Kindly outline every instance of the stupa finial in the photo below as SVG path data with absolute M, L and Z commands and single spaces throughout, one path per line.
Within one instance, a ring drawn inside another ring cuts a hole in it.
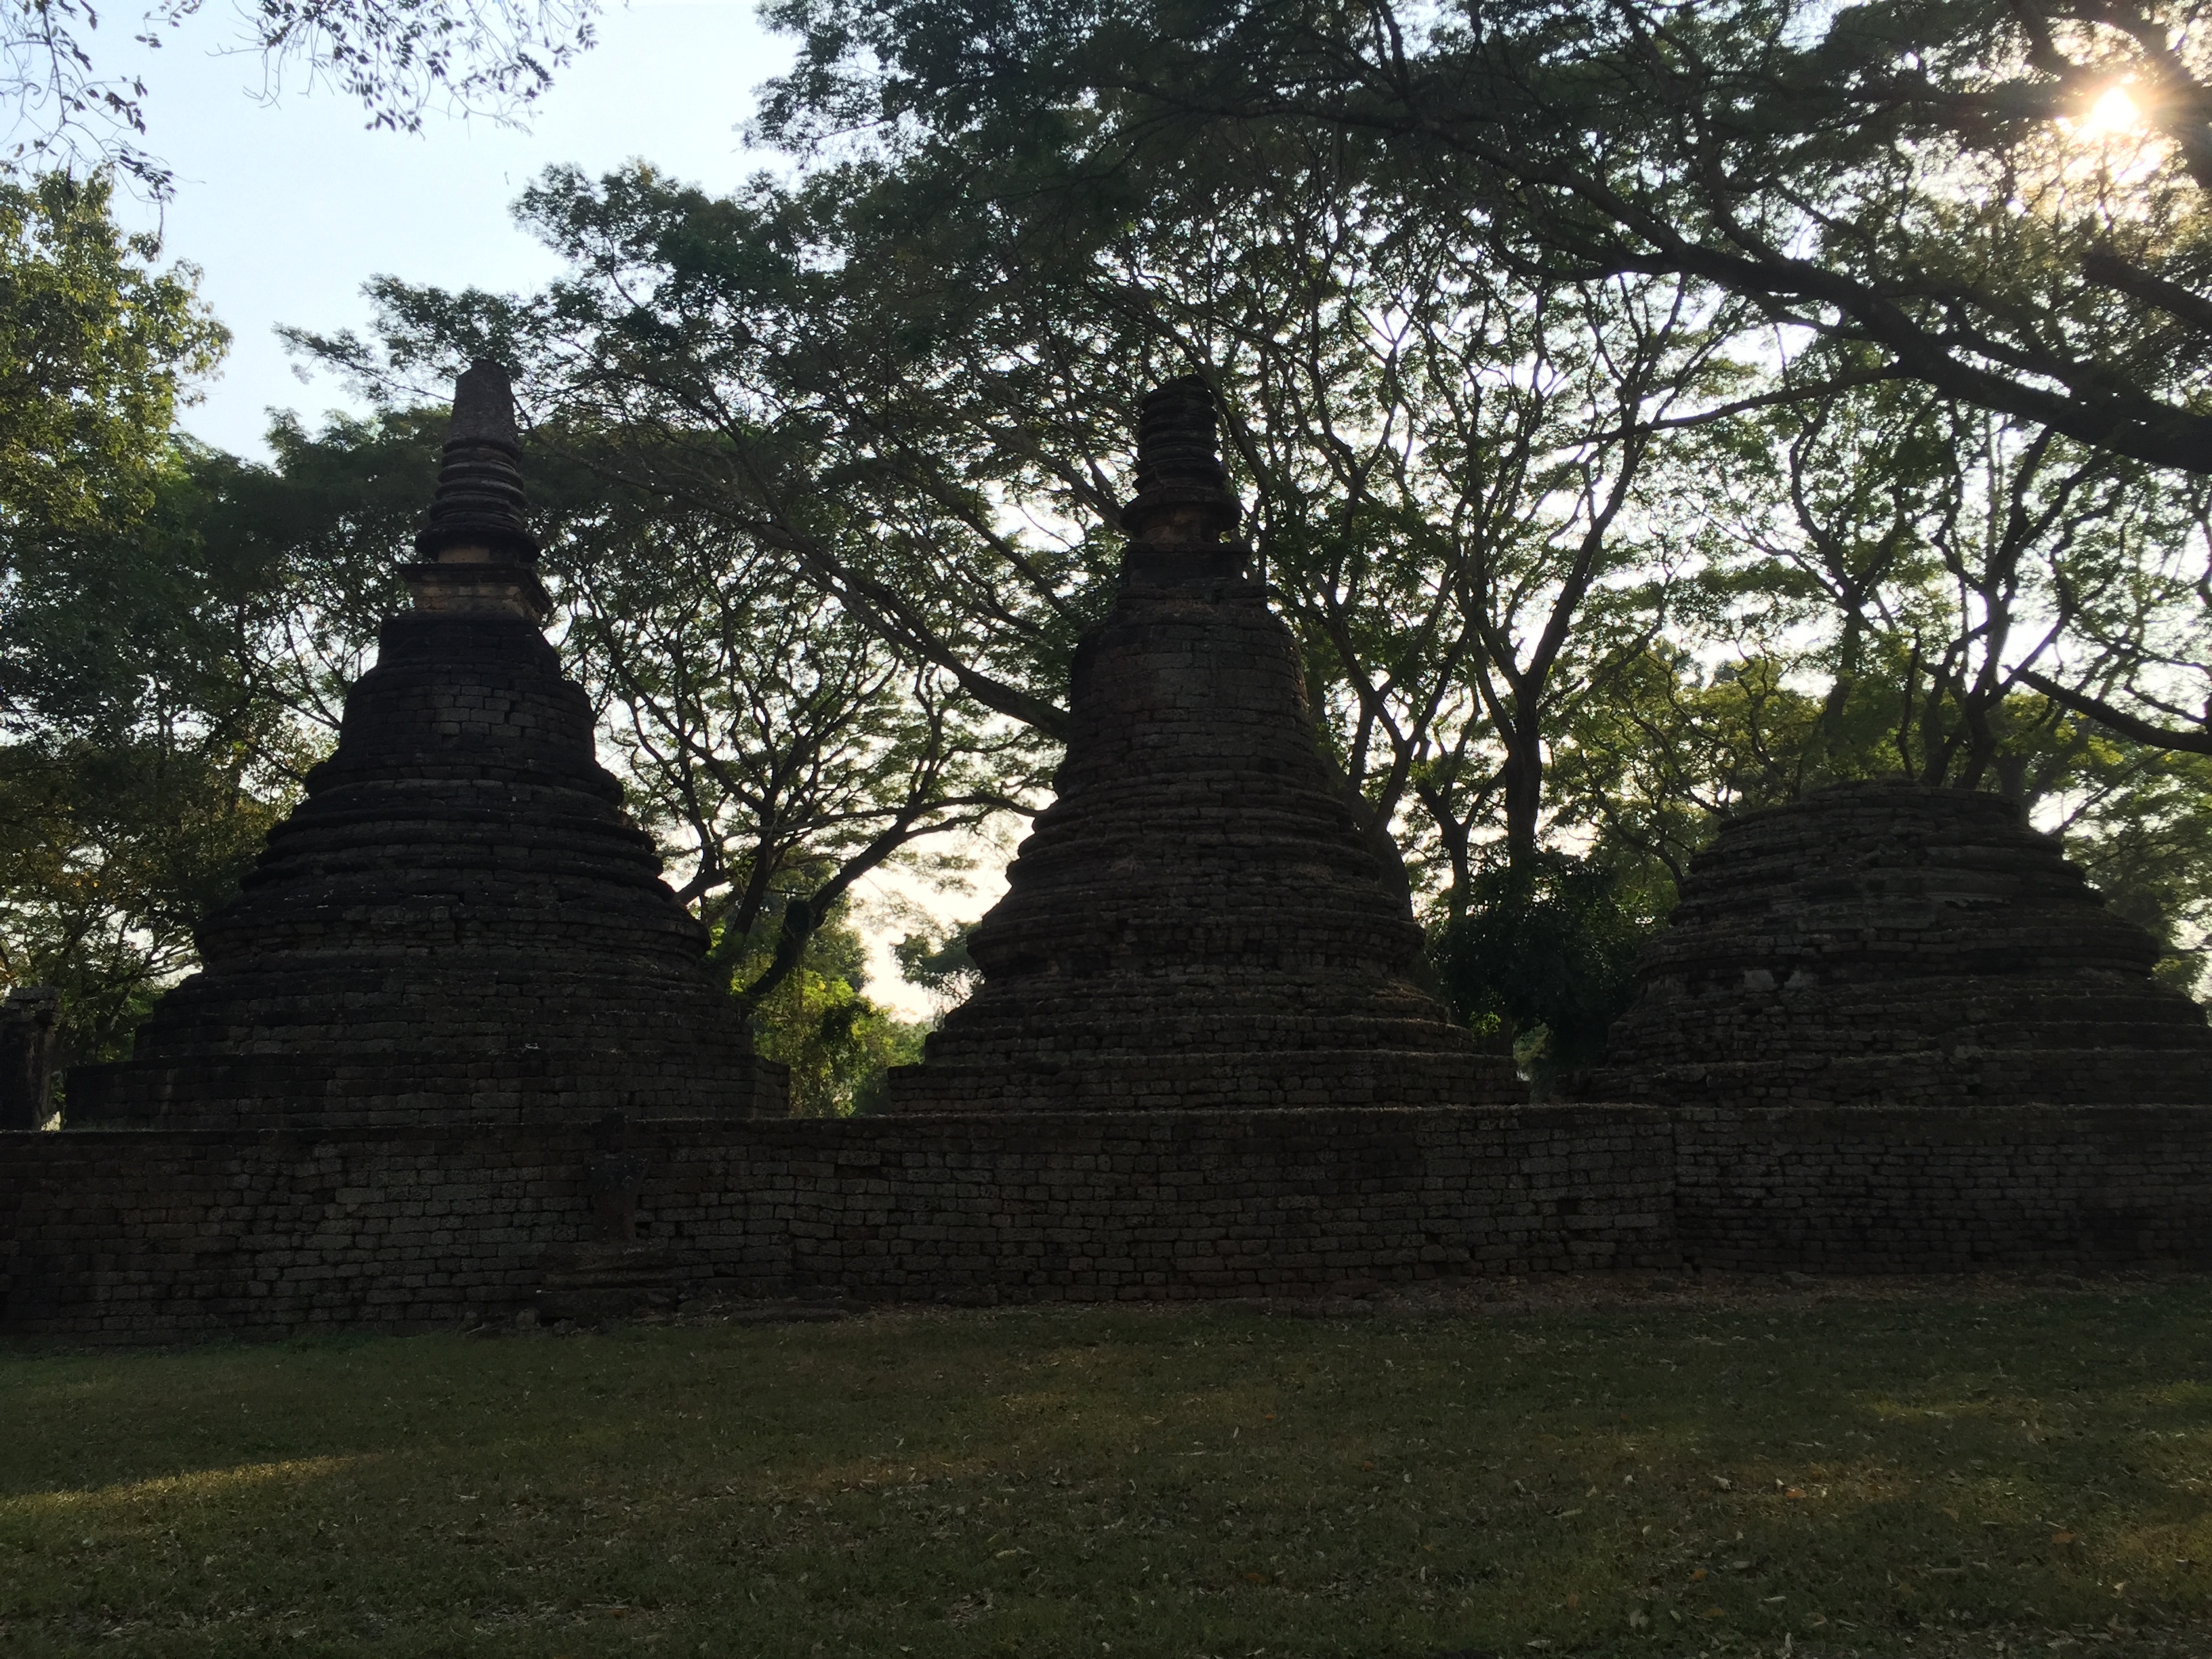
M 519 465 L 520 455 L 511 382 L 504 366 L 479 358 L 458 380 L 437 489 L 426 524 L 416 538 L 416 551 L 423 559 L 438 560 L 452 550 L 479 547 L 496 557 L 533 564 L 540 547 L 525 522 L 527 506 Z
M 551 603 L 534 571 L 540 544 L 526 524 L 527 502 L 520 468 L 520 453 L 510 377 L 502 364 L 480 358 L 459 377 L 435 494 L 415 544 L 419 562 L 403 568 L 418 609 L 458 614 L 519 616 L 542 625 Z
M 1242 520 L 1241 504 L 1231 489 L 1218 452 L 1218 416 L 1214 392 L 1200 376 L 1188 375 L 1169 380 L 1147 394 L 1140 404 L 1138 434 L 1137 495 L 1123 511 L 1122 524 L 1133 548 L 1163 550 L 1178 549 L 1233 555 L 1240 568 L 1243 550 L 1233 543 Z

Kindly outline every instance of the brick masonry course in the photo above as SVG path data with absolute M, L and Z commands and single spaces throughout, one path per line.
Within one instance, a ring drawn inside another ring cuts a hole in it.
M 1439 1276 L 1681 1267 L 1867 1273 L 2020 1267 L 2212 1266 L 2212 1107 L 1721 1109 L 1575 1104 L 1514 1108 L 953 1115 L 832 1121 L 662 1121 L 602 1128 L 100 1131 L 0 1134 L 0 1334 L 101 1341 L 464 1326 L 514 1318 L 554 1285 L 652 1285 L 671 1301 L 697 1294 L 963 1303 L 1156 1300 L 1333 1293 Z

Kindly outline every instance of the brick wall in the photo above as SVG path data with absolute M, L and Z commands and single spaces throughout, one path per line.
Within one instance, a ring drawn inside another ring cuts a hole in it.
M 1904 1109 L 1852 1107 L 1674 1110 L 1675 1227 L 1685 1258 L 1705 1267 L 1819 1272 L 1953 1271 L 1995 1267 L 2212 1266 L 2212 1107 L 2032 1107 Z
M 863 1299 L 1096 1300 L 1306 1293 L 1449 1274 L 1677 1266 L 1880 1271 L 1998 1265 L 2212 1264 L 2212 1108 L 1766 1110 L 1571 1105 L 1531 1108 L 1007 1115 L 643 1124 L 595 1132 L 108 1132 L 0 1134 L 0 1332 L 101 1340 L 345 1328 L 404 1329 L 510 1318 L 544 1292 L 842 1296 Z

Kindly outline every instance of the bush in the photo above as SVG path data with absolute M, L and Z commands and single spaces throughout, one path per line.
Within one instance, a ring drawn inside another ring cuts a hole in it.
M 1661 921 L 1604 860 L 1540 852 L 1518 866 L 1495 866 L 1475 878 L 1466 910 L 1437 928 L 1431 946 L 1442 987 L 1455 1011 L 1494 1052 L 1511 1053 L 1538 1099 L 1547 1096 L 1559 1073 L 1593 1063 L 1601 1054 L 1611 1023 L 1625 1011 L 1633 994 L 1635 965 Z

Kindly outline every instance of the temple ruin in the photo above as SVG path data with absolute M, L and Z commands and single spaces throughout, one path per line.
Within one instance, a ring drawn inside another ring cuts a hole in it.
M 459 378 L 434 501 L 404 574 L 413 606 L 382 623 L 378 663 L 349 692 L 337 750 L 308 775 L 307 798 L 270 839 L 240 895 L 197 930 L 204 969 L 164 996 L 138 1032 L 131 1061 L 71 1070 L 65 1109 L 70 1127 L 204 1127 L 548 1123 L 640 1115 L 727 1116 L 783 1111 L 782 1068 L 755 1058 L 739 1006 L 707 975 L 707 934 L 663 881 L 654 846 L 623 814 L 620 784 L 596 762 L 592 707 L 542 633 L 552 607 L 535 568 L 539 546 L 526 526 L 514 404 L 505 370 L 481 362 Z
M 1900 1106 L 2125 1103 L 2212 1104 L 2212 1029 L 2194 1001 L 2150 977 L 2160 948 L 2145 932 L 2110 911 L 2053 838 L 2030 830 L 2018 805 L 1991 794 L 1875 781 L 1845 785 L 1729 820 L 1692 866 L 1670 925 L 1641 969 L 1638 999 L 1614 1027 L 1604 1062 L 1576 1085 L 1582 1098 L 1683 1104 L 1882 1103 Z
M 1051 805 L 1008 870 L 1009 890 L 970 939 L 983 984 L 929 1039 L 923 1064 L 893 1073 L 890 1099 L 899 1111 L 1468 1105 L 1526 1097 L 1509 1060 L 1476 1053 L 1473 1039 L 1422 986 L 1422 940 L 1404 890 L 1320 753 L 1297 646 L 1249 573 L 1250 550 L 1237 538 L 1242 514 L 1219 459 L 1213 394 L 1195 377 L 1170 382 L 1145 398 L 1139 422 L 1137 495 L 1122 514 L 1128 540 L 1115 611 L 1081 641 L 1073 665 L 1068 744 Z
M 1604 1066 L 1579 1080 L 1585 1100 L 1536 1103 L 1422 988 L 1419 937 L 1387 849 L 1318 750 L 1296 645 L 1249 574 L 1202 383 L 1176 381 L 1146 400 L 1120 592 L 1076 658 L 1069 748 L 1058 787 L 971 947 L 986 981 L 892 1083 L 892 1112 L 800 1121 L 701 962 L 705 943 L 593 756 L 592 712 L 547 644 L 505 376 L 482 364 L 465 376 L 407 612 L 386 623 L 380 659 L 349 698 L 341 742 L 236 900 L 201 929 L 206 969 L 162 1000 L 129 1063 L 70 1073 L 62 1133 L 40 1132 L 52 1000 L 22 993 L 0 1017 L 0 1334 L 100 1343 L 330 1330 L 451 1328 L 757 1303 L 1097 1301 L 1340 1294 L 1440 1276 L 1658 1268 L 1869 1273 L 2212 1266 L 2212 1033 L 2194 1006 L 2149 976 L 2157 953 L 2002 799 L 1895 784 L 1857 785 L 1730 821 L 1698 861 Z

